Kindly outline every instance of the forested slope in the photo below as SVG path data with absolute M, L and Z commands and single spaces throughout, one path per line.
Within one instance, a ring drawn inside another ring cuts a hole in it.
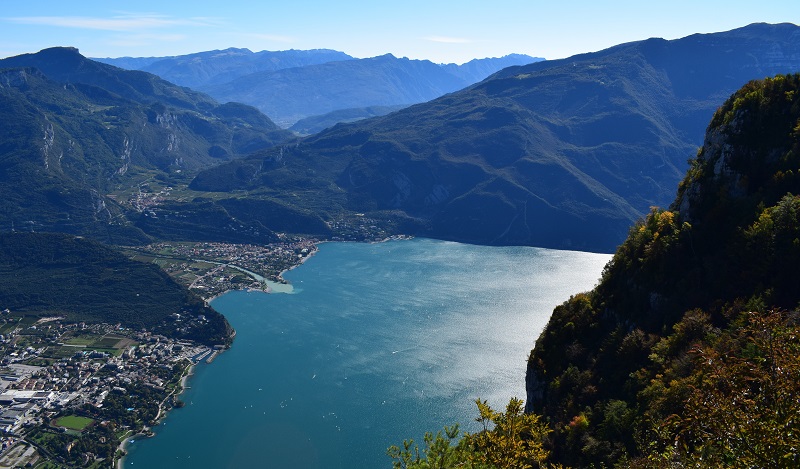
M 174 337 L 189 338 L 211 345 L 230 343 L 232 330 L 224 317 L 209 307 L 198 297 L 179 285 L 155 264 L 132 261 L 122 254 L 91 240 L 70 235 L 14 232 L 0 234 L 0 309 L 9 309 L 15 313 L 61 316 L 72 322 L 90 322 L 119 323 L 126 327 L 150 330 Z M 181 314 L 181 320 L 176 322 L 174 314 Z
M 800 354 L 798 311 L 800 304 L 800 121 L 800 75 L 787 75 L 750 83 L 734 94 L 715 114 L 707 130 L 705 142 L 680 185 L 677 198 L 668 210 L 655 209 L 633 228 L 604 271 L 600 284 L 591 292 L 578 294 L 557 308 L 530 355 L 527 374 L 527 410 L 546 415 L 555 429 L 553 436 L 554 459 L 580 468 L 593 464 L 638 464 L 649 468 L 674 463 L 692 467 L 795 467 L 800 461 L 796 416 L 800 409 Z

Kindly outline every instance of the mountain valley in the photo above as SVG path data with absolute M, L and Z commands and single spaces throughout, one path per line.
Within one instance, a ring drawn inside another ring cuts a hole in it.
M 459 437 L 458 430 L 426 436 L 421 455 L 471 467 L 794 467 L 799 463 L 796 417 L 800 382 L 800 277 L 800 26 L 758 23 L 725 32 L 693 35 L 673 40 L 651 38 L 554 61 L 513 54 L 454 65 L 384 55 L 361 60 L 331 49 L 271 52 L 232 48 L 180 56 L 91 60 L 70 46 L 0 59 L 0 294 L 6 363 L 32 359 L 80 385 L 110 399 L 108 408 L 55 409 L 51 416 L 97 421 L 87 434 L 38 419 L 34 452 L 71 465 L 98 467 L 125 454 L 121 443 L 135 430 L 147 433 L 167 408 L 184 405 L 176 397 L 191 365 L 230 346 L 236 332 L 206 301 L 231 288 L 266 290 L 285 281 L 280 274 L 314 255 L 319 241 L 379 241 L 407 235 L 488 246 L 525 246 L 614 254 L 595 287 L 557 306 L 527 359 L 525 408 L 514 398 L 504 414 L 477 400 L 485 431 Z M 440 326 L 404 289 L 385 312 L 388 325 L 401 316 L 421 327 L 420 346 L 439 364 Z M 321 336 L 310 326 L 310 340 L 294 344 L 318 358 L 345 357 L 342 376 L 326 376 L 340 390 L 385 367 L 383 361 L 368 370 L 335 340 L 316 350 Z M 469 290 L 431 294 L 471 302 L 514 257 L 475 273 L 483 258 L 471 256 Z M 390 452 L 399 468 L 429 467 L 410 444 Z M 387 342 L 374 360 L 407 359 L 389 325 L 380 329 Z M 74 353 L 69 347 L 107 342 L 109 354 L 126 355 L 124 362 L 105 353 Z M 519 435 L 502 433 L 519 421 L 527 433 L 510 447 L 495 446 Z M 370 295 L 329 287 L 325 293 L 359 302 Z M 412 266 L 407 281 L 430 275 L 419 259 L 404 259 Z M 331 261 L 347 270 L 366 272 L 370 253 L 361 262 Z M 393 281 L 391 265 L 370 282 L 381 297 L 381 281 Z M 61 337 L 80 342 L 80 331 L 95 328 L 86 344 L 55 342 Z M 121 373 L 130 365 L 149 381 L 141 384 Z M 158 399 L 136 410 L 135 398 L 152 393 Z M 343 331 L 353 326 L 347 308 L 340 308 Z M 103 457 L 88 449 L 103 434 Z M 301 377 L 305 385 L 324 372 L 315 368 Z M 258 317 L 284 334 L 276 316 Z M 521 301 L 497 308 L 535 309 Z M 488 318 L 478 313 L 474 333 Z M 295 290 L 313 292 L 310 281 Z M 466 343 L 457 331 L 451 342 Z

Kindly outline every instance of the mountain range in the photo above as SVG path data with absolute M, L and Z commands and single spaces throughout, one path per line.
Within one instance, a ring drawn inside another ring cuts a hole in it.
M 428 236 L 484 244 L 524 244 L 571 249 L 612 251 L 624 238 L 631 224 L 655 205 L 668 205 L 691 157 L 702 142 L 703 129 L 720 102 L 749 80 L 800 70 L 800 28 L 791 24 L 755 24 L 728 32 L 692 35 L 678 40 L 649 39 L 563 59 L 507 68 L 466 89 L 385 116 L 336 126 L 294 144 L 261 152 L 201 173 L 191 182 L 192 189 L 217 192 L 248 190 L 252 197 L 266 197 L 294 205 L 299 189 L 307 203 L 328 213 L 347 210 L 398 220 Z
M 265 243 L 286 232 L 333 238 L 347 225 L 484 244 L 517 244 L 616 252 L 595 290 L 577 294 L 556 309 L 529 356 L 526 380 L 527 410 L 545 416 L 552 462 L 587 467 L 796 467 L 800 350 L 800 273 L 800 36 L 799 26 L 756 24 L 723 33 L 698 34 L 675 40 L 647 39 L 565 59 L 505 68 L 478 83 L 429 101 L 362 121 L 338 124 L 306 138 L 296 138 L 252 106 L 218 101 L 143 71 L 131 71 L 89 60 L 73 48 L 53 48 L 0 61 L 0 230 L 5 231 L 58 231 L 72 234 L 10 233 L 0 234 L 0 295 L 15 311 L 65 313 L 70 320 L 115 321 L 214 344 L 229 343 L 231 331 L 226 321 L 152 265 L 135 263 L 89 237 L 116 244 L 166 240 L 202 240 Z M 177 330 L 163 320 L 177 312 L 195 325 L 193 330 Z M 384 55 L 373 60 L 390 69 L 403 60 Z M 55 280 L 51 289 L 40 288 L 42 277 Z
M 541 59 L 519 54 L 512 54 L 499 58 L 475 59 L 462 65 L 450 64 L 435 64 L 429 61 L 394 57 L 390 54 L 366 59 L 356 59 L 341 52 L 326 50 L 263 52 L 253 53 L 246 49 L 228 49 L 221 51 L 211 51 L 175 57 L 102 59 L 98 60 L 125 68 L 132 68 L 153 73 L 171 82 L 205 92 L 221 102 L 235 101 L 255 106 L 280 125 L 288 127 L 303 119 L 344 110 L 350 110 L 347 120 L 368 117 L 380 109 L 387 113 L 394 107 L 420 103 L 463 88 L 479 81 L 505 67 L 530 63 Z M 358 113 L 352 110 L 360 108 L 371 108 Z
M 206 95 L 173 85 L 151 74 L 135 71 L 126 71 L 87 59 L 71 48 L 55 48 L 0 60 L 0 113 L 4 125 L 0 133 L 0 200 L 0 221 L 4 230 L 13 229 L 56 231 L 90 235 L 109 242 L 126 243 L 146 240 L 147 236 L 131 224 L 121 204 L 111 194 L 122 189 L 140 193 L 143 183 L 156 178 L 165 181 L 261 149 L 267 148 L 291 138 L 291 133 L 280 129 L 268 118 L 252 107 L 233 103 L 221 105 Z
M 243 48 L 230 48 L 223 50 L 206 51 L 186 55 L 163 57 L 143 57 L 97 58 L 93 60 L 126 69 L 145 71 L 159 76 L 172 83 L 198 90 L 213 85 L 225 83 L 239 77 L 253 73 L 314 65 L 334 61 L 353 60 L 354 58 L 342 52 L 327 49 L 305 50 L 270 51 L 253 52 Z
M 0 110 L 4 115 L 0 169 L 2 200 L 0 223 L 6 228 L 60 231 L 94 236 L 109 242 L 132 243 L 158 239 L 268 242 L 278 231 L 333 238 L 356 225 L 383 232 L 413 234 L 484 244 L 517 244 L 611 252 L 624 239 L 630 225 L 654 205 L 666 205 L 701 140 L 705 124 L 724 98 L 751 79 L 800 69 L 800 28 L 790 24 L 756 24 L 724 33 L 700 34 L 672 41 L 652 38 L 566 59 L 506 68 L 474 86 L 384 116 L 336 126 L 304 139 L 295 139 L 251 106 L 230 103 L 221 105 L 207 95 L 174 85 L 146 72 L 124 70 L 87 59 L 71 48 L 56 48 L 1 60 Z M 372 62 L 415 62 L 386 56 Z

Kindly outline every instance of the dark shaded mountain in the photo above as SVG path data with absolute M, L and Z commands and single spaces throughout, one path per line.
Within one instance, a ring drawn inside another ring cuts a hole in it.
M 209 345 L 230 343 L 232 330 L 224 317 L 208 306 L 198 297 L 179 285 L 154 264 L 137 262 L 94 241 L 64 234 L 18 233 L 0 233 L 0 307 L 9 309 L 13 312 L 45 316 L 59 315 L 73 322 L 102 322 L 149 330 L 175 337 L 193 339 Z M 176 324 L 172 314 L 182 315 L 182 324 Z
M 68 47 L 55 47 L 31 54 L 25 54 L 0 60 L 0 68 L 36 68 L 51 80 L 62 83 L 90 85 L 101 88 L 120 97 L 142 104 L 149 104 L 160 102 L 165 105 L 172 105 L 199 111 L 212 109 L 220 104 L 204 94 L 176 86 L 152 74 L 135 71 L 127 71 L 91 60 L 81 55 L 77 49 Z
M 223 50 L 216 50 L 178 56 L 139 58 L 126 57 L 120 58 L 100 58 L 94 60 L 123 68 L 146 71 L 178 85 L 199 89 L 213 85 L 225 83 L 242 76 L 252 73 L 313 65 L 333 61 L 349 60 L 353 58 L 342 52 L 327 49 L 305 50 L 270 51 L 252 52 L 247 49 L 230 48 Z
M 0 132 L 0 224 L 5 231 L 13 227 L 28 230 L 60 231 L 94 236 L 108 242 L 129 243 L 146 240 L 145 234 L 130 223 L 121 206 L 108 194 L 128 188 L 134 190 L 142 182 L 156 177 L 165 180 L 269 147 L 286 140 L 291 134 L 278 128 L 265 116 L 252 107 L 232 103 L 221 105 L 206 95 L 173 85 L 151 74 L 125 70 L 88 60 L 72 48 L 57 48 L 0 60 L 0 117 L 5 124 Z
M 427 101 L 470 85 L 505 66 L 528 63 L 537 59 L 521 55 L 508 56 L 500 59 L 483 59 L 460 66 L 453 65 L 443 66 L 424 60 L 411 60 L 387 55 L 364 59 L 329 62 L 322 64 L 249 74 L 219 85 L 205 86 L 199 88 L 221 101 L 234 101 L 253 105 L 272 118 L 277 124 L 288 127 L 304 117 L 326 114 L 337 110 L 378 106 L 408 105 Z
M 706 131 L 705 142 L 690 167 L 669 210 L 653 209 L 646 218 L 635 225 L 606 268 L 598 286 L 591 292 L 579 294 L 557 308 L 530 355 L 526 381 L 528 410 L 544 414 L 555 427 L 553 444 L 557 461 L 574 467 L 632 465 L 629 458 L 644 457 L 635 467 L 661 467 L 656 462 L 683 467 L 795 467 L 800 457 L 784 440 L 788 428 L 795 428 L 798 365 L 779 365 L 777 351 L 787 344 L 797 351 L 798 309 L 800 302 L 800 195 L 800 155 L 800 74 L 747 83 L 718 109 Z M 747 29 L 736 34 L 739 39 L 754 39 Z
M 402 109 L 408 106 L 402 105 L 394 106 L 372 106 L 364 108 L 344 109 L 333 111 L 323 115 L 307 117 L 298 121 L 288 129 L 301 135 L 312 135 L 333 126 L 338 123 L 348 123 L 369 118 L 382 116 Z
M 427 236 L 486 244 L 523 244 L 572 249 L 611 251 L 623 240 L 630 225 L 652 206 L 669 204 L 675 188 L 686 168 L 686 161 L 701 143 L 703 129 L 719 103 L 749 79 L 800 70 L 800 28 L 791 24 L 755 24 L 725 33 L 699 34 L 672 41 L 653 39 L 621 45 L 596 53 L 508 68 L 469 88 L 381 117 L 334 127 L 294 145 L 261 153 L 197 176 L 191 187 L 208 191 L 262 190 L 274 197 L 288 199 L 288 193 L 302 187 L 306 203 L 332 210 L 346 209 L 364 213 L 399 213 L 416 221 L 418 230 Z M 383 57 L 374 61 L 396 65 L 397 59 Z

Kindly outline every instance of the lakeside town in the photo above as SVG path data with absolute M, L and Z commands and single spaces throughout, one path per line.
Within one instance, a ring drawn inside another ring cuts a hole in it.
M 269 292 L 277 285 L 287 283 L 280 274 L 297 266 L 317 251 L 317 240 L 305 238 L 287 238 L 283 242 L 264 245 L 223 243 L 219 242 L 161 242 L 134 248 L 125 248 L 128 255 L 136 260 L 155 263 L 178 282 L 192 290 L 208 301 L 221 294 L 231 290 L 244 289 Z
M 186 340 L 177 340 L 151 331 L 133 330 L 118 324 L 71 323 L 58 316 L 43 317 L 5 309 L 0 312 L 0 468 L 32 467 L 43 469 L 83 467 L 104 468 L 117 466 L 126 453 L 126 443 L 139 435 L 148 437 L 170 409 L 184 406 L 179 397 L 194 366 L 202 362 L 209 363 L 225 349 L 224 345 L 207 346 Z M 209 242 L 162 242 L 121 249 L 132 259 L 157 264 L 174 279 L 208 301 L 230 290 L 287 291 L 290 287 L 280 274 L 301 264 L 318 251 L 317 239 L 283 236 L 281 242 L 262 245 Z M 182 317 L 177 313 L 166 319 L 176 327 L 200 327 L 204 317 Z M 371 232 L 373 240 L 381 240 L 377 233 Z
M 2 351 L 0 362 L 0 468 L 29 467 L 45 468 L 70 467 L 110 467 L 125 454 L 123 441 L 137 434 L 147 435 L 170 408 L 183 405 L 178 397 L 184 386 L 183 380 L 200 361 L 210 361 L 222 350 L 222 346 L 210 347 L 109 324 L 65 323 L 61 317 L 39 318 L 17 314 L 6 309 L 0 316 L 0 344 Z
M 280 241 L 262 245 L 215 242 L 160 242 L 138 247 L 127 247 L 122 250 L 135 260 L 155 263 L 178 282 L 192 290 L 208 301 L 230 290 L 257 290 L 270 292 L 277 288 L 288 289 L 286 280 L 282 277 L 282 273 L 297 267 L 318 251 L 319 239 L 279 234 Z M 404 239 L 410 237 L 403 235 L 389 235 L 379 222 L 367 217 L 359 216 L 352 219 L 332 221 L 328 224 L 336 234 L 329 241 L 380 242 L 392 239 Z
M 184 406 L 178 397 L 185 387 L 185 379 L 197 363 L 210 362 L 225 348 L 221 345 L 211 347 L 150 332 L 128 329 L 119 324 L 68 323 L 63 317 L 42 317 L 5 310 L 0 315 L 0 468 L 33 467 L 44 469 L 80 467 L 97 468 L 113 467 L 125 454 L 125 443 L 137 435 L 147 436 L 171 408 Z M 272 286 L 284 284 L 281 273 L 300 264 L 317 251 L 316 240 L 287 237 L 283 242 L 266 245 L 231 244 L 210 242 L 160 243 L 124 250 L 129 256 L 140 261 L 156 263 L 172 277 L 207 300 L 233 289 L 252 289 L 269 292 Z M 168 320 L 179 323 L 193 320 L 176 314 Z

